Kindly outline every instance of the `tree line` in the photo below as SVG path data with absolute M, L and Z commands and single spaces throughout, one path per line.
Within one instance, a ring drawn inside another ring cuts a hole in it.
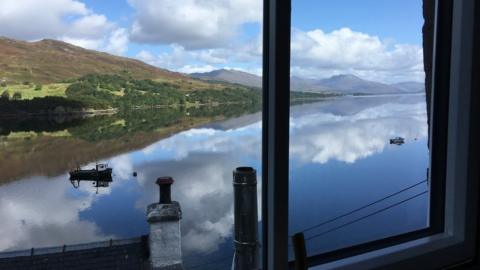
M 67 111 L 82 109 L 106 109 L 111 108 L 124 109 L 178 105 L 180 106 L 189 105 L 245 104 L 261 105 L 261 90 L 235 84 L 224 84 L 222 89 L 202 89 L 187 91 L 182 91 L 178 85 L 167 82 L 160 82 L 148 79 L 137 80 L 128 74 L 89 74 L 79 78 L 67 80 L 70 84 L 65 91 L 66 97 L 56 97 L 50 96 L 28 100 L 23 100 L 20 92 L 11 93 L 6 90 L 0 95 L 0 113 L 8 113 L 12 114 L 21 112 L 30 113 L 46 113 L 56 110 L 58 114 L 63 110 Z M 292 92 L 292 101 L 296 99 L 311 99 L 325 97 L 325 94 L 315 93 Z M 35 88 L 42 89 L 40 84 Z
M 227 103 L 232 102 L 245 103 L 252 103 L 259 102 L 260 98 L 260 92 L 246 87 L 226 88 L 219 90 L 195 90 L 191 92 L 182 92 L 178 85 L 166 82 L 158 82 L 148 79 L 138 80 L 128 76 L 96 74 L 89 74 L 78 79 L 69 86 L 66 90 L 66 96 L 71 99 L 80 101 L 91 107 L 98 108 L 117 107 L 115 108 L 142 107 L 165 105 L 183 105 L 187 103 Z

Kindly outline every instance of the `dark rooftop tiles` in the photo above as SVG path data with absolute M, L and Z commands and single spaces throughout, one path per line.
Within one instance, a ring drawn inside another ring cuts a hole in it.
M 32 250 L 15 252 L 0 253 L 0 269 L 5 270 L 21 270 L 25 269 L 32 270 L 50 270 L 65 269 L 78 270 L 95 269 L 104 270 L 143 269 L 149 269 L 148 250 L 148 244 L 147 237 L 144 236 L 139 238 L 124 240 L 107 241 L 88 244 L 50 248 L 34 249 L 32 254 Z

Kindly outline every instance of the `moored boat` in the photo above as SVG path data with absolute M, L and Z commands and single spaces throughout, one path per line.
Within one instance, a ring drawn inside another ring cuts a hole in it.
M 404 138 L 400 137 L 397 137 L 390 139 L 390 144 L 393 144 L 400 145 L 405 143 Z
M 91 169 L 83 170 L 79 168 L 71 171 L 69 172 L 70 176 L 70 180 L 93 180 L 112 181 L 112 168 L 109 168 L 107 164 L 97 164 L 95 168 Z

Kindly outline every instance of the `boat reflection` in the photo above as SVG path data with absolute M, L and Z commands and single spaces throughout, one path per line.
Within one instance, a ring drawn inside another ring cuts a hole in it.
M 109 183 L 113 181 L 111 178 L 107 180 L 102 179 L 102 180 L 93 181 L 91 180 L 74 180 L 70 179 L 70 181 L 75 189 L 79 188 L 80 184 L 81 181 L 92 181 L 92 185 L 96 188 L 96 194 L 98 194 L 98 189 L 100 188 L 104 188 L 109 187 Z

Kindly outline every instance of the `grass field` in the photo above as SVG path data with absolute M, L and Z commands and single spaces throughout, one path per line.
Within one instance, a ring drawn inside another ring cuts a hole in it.
M 5 87 L 0 87 L 0 94 L 7 90 L 8 90 L 11 98 L 15 92 L 21 93 L 22 99 L 26 99 L 30 100 L 36 97 L 57 96 L 65 97 L 66 88 L 71 84 L 67 83 L 53 83 L 42 85 L 42 90 L 35 90 L 35 84 L 25 85 L 22 84 L 8 85 Z M 228 86 L 220 83 L 212 83 L 204 82 L 200 80 L 193 80 L 189 81 L 185 80 L 158 79 L 154 81 L 161 82 L 167 82 L 178 86 L 178 90 L 184 92 L 188 92 L 198 90 L 202 90 L 206 89 L 213 90 L 223 90 Z M 124 95 L 123 89 L 118 91 L 114 91 L 111 93 L 119 97 Z
M 72 135 L 67 131 L 69 130 L 61 130 L 63 131 L 45 132 L 39 132 L 37 133 L 32 131 L 26 132 L 12 132 L 8 135 L 7 136 L 3 136 L 2 139 L 5 138 L 9 139 L 7 140 L 24 139 L 29 139 L 34 138 L 38 136 L 60 137 L 69 137 Z
M 156 78 L 158 79 L 154 79 L 154 81 L 162 83 L 169 83 L 177 86 L 179 91 L 188 92 L 194 91 L 197 90 L 206 90 L 204 89 L 213 90 L 223 90 L 228 87 L 233 85 L 217 82 L 213 83 L 211 82 L 203 81 L 199 79 L 194 79 L 190 78 L 186 79 L 181 79 L 161 78 Z
M 49 84 L 43 85 L 41 90 L 35 90 L 35 85 L 25 85 L 21 84 L 13 85 L 8 85 L 5 87 L 0 87 L 0 94 L 7 90 L 10 94 L 11 98 L 15 92 L 21 93 L 22 99 L 32 99 L 36 97 L 56 96 L 60 96 L 64 97 L 66 89 L 69 84 L 63 83 L 55 83 L 53 84 Z

